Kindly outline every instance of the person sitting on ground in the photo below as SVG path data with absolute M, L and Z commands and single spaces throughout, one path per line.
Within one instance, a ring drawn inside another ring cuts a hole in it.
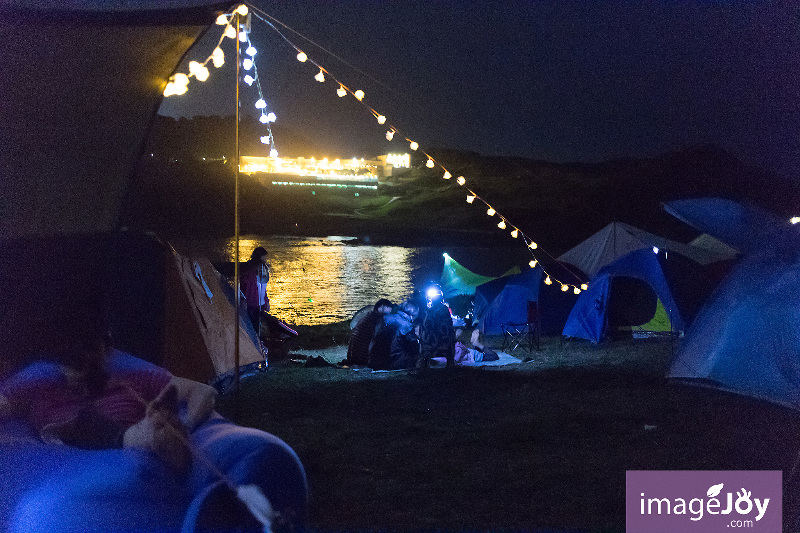
M 385 316 L 379 323 L 369 347 L 368 366 L 374 370 L 388 370 L 411 369 L 415 367 L 419 354 L 419 340 L 414 330 L 414 322 L 419 312 L 418 306 L 410 300 L 406 300 L 392 313 Z
M 213 411 L 217 394 L 211 386 L 172 376 L 168 371 L 113 349 L 107 328 L 99 313 L 83 308 L 70 307 L 52 315 L 51 324 L 53 333 L 48 352 L 0 383 L 0 418 L 21 417 L 34 427 L 43 441 L 87 449 L 138 448 L 153 452 L 178 474 L 185 474 L 191 462 L 187 433 L 202 423 Z
M 437 286 L 433 286 L 426 291 L 426 305 L 422 312 L 420 323 L 421 356 L 419 362 L 420 368 L 427 368 L 433 358 L 445 358 L 448 366 L 454 366 L 455 350 L 455 332 L 449 307 L 445 304 L 442 289 Z
M 268 260 L 268 252 L 262 247 L 258 247 L 253 250 L 250 260 L 243 264 L 240 274 L 240 287 L 246 301 L 248 315 L 257 333 L 260 332 L 261 318 L 261 313 L 270 311 L 270 305 L 266 290 L 270 275 L 270 264 Z
M 347 356 L 342 363 L 347 366 L 360 365 L 367 365 L 369 360 L 369 346 L 374 336 L 376 328 L 385 315 L 391 314 L 393 307 L 392 302 L 387 299 L 382 298 L 377 301 L 373 307 L 356 325 L 352 330 L 349 342 Z

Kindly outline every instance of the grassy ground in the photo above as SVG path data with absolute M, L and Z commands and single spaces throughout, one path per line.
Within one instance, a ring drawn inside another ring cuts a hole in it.
M 599 348 L 575 342 L 564 345 L 557 339 L 545 339 L 541 352 L 532 353 L 533 361 L 499 368 L 432 369 L 426 373 L 376 373 L 335 368 L 304 368 L 276 361 L 267 372 L 244 381 L 238 402 L 226 397 L 220 410 L 241 424 L 260 428 L 280 436 L 295 449 L 306 466 L 311 488 L 311 529 L 326 531 L 533 531 L 539 529 L 566 531 L 625 531 L 625 470 L 661 469 L 782 470 L 787 480 L 800 444 L 798 416 L 785 410 L 716 391 L 676 385 L 663 378 L 675 348 L 673 340 L 622 341 Z M 793 487 L 786 483 L 784 508 L 793 506 Z M 320 347 L 330 330 L 314 342 Z

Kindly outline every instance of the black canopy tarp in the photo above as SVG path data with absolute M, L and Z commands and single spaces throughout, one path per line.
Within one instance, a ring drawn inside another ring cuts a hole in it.
M 148 128 L 158 109 L 166 82 L 188 49 L 231 3 L 189 2 L 153 2 L 150 9 L 134 8 L 131 2 L 70 1 L 57 3 L 58 9 L 47 8 L 47 3 L 0 0 L 0 58 L 2 62 L 0 89 L 0 238 L 74 233 L 95 233 L 117 228 L 122 203 L 146 137 Z

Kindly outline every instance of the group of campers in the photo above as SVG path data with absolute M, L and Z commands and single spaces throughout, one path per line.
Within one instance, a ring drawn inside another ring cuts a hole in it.
M 389 300 L 379 299 L 374 306 L 352 329 L 347 356 L 342 364 L 346 366 L 366 366 L 374 370 L 422 369 L 438 364 L 442 360 L 449 367 L 468 359 L 480 360 L 484 351 L 478 340 L 478 330 L 473 331 L 471 350 L 456 340 L 459 332 L 455 329 L 450 309 L 444 300 L 443 291 L 437 286 L 433 286 L 423 294 L 418 292 L 416 296 L 405 300 L 396 307 Z

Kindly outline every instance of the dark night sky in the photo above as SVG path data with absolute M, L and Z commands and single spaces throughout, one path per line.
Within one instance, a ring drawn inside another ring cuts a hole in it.
M 600 161 L 621 156 L 649 156 L 697 143 L 715 143 L 747 162 L 796 180 L 800 175 L 800 7 L 792 2 L 728 1 L 611 2 L 558 0 L 502 2 L 329 2 L 302 0 L 289 2 L 255 2 L 269 14 L 376 79 L 379 84 L 288 31 L 286 36 L 352 89 L 364 89 L 367 102 L 424 149 L 440 147 L 470 150 L 489 155 L 511 155 L 555 161 Z M 280 36 L 260 20 L 253 20 L 253 37 L 266 100 L 281 122 L 345 156 L 404 149 L 406 145 L 384 141 L 384 128 L 353 97 L 336 98 L 334 82 L 315 82 L 316 67 L 296 61 L 295 52 Z M 201 87 L 194 81 L 186 95 L 167 99 L 160 112 L 171 116 L 233 114 L 233 66 L 230 60 Z M 202 43 L 189 53 L 189 59 L 205 59 L 222 29 L 214 25 L 207 34 L 212 45 Z M 243 86 L 243 109 L 251 109 L 253 89 Z M 226 57 L 231 58 L 233 41 L 226 40 Z

